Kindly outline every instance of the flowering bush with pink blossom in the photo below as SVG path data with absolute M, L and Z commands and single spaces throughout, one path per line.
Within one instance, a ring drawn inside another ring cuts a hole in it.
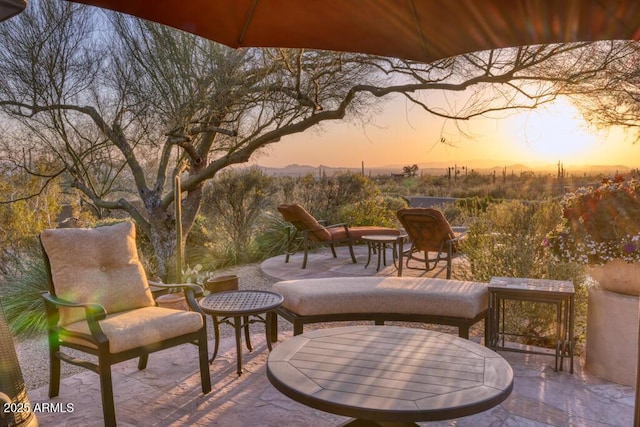
M 598 187 L 581 188 L 571 193 L 566 194 L 561 202 L 563 210 L 563 224 L 548 237 L 548 244 L 554 257 L 558 260 L 593 265 L 603 264 L 614 259 L 622 259 L 628 262 L 640 261 L 640 182 L 636 179 L 626 180 L 619 176 L 612 179 L 606 179 Z

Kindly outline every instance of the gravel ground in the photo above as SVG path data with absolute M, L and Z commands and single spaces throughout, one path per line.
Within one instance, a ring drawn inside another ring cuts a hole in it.
M 26 385 L 29 390 L 48 385 L 49 381 L 49 360 L 46 336 L 44 336 L 14 342 Z M 252 264 L 216 271 L 216 275 L 236 274 L 239 278 L 239 289 L 270 290 L 272 286 L 277 280 L 263 274 L 260 269 L 260 264 Z M 86 370 L 66 363 L 62 363 L 62 378 Z M 233 328 L 222 325 L 220 331 L 222 337 L 228 337 L 233 335 Z M 264 325 L 254 324 L 250 327 L 252 333 L 264 333 Z M 291 329 L 291 325 L 279 318 L 279 331 Z M 211 325 L 211 320 L 208 316 L 208 331 L 210 340 L 213 340 L 213 329 Z M 73 353 L 66 348 L 65 352 Z M 86 358 L 86 354 L 81 355 Z

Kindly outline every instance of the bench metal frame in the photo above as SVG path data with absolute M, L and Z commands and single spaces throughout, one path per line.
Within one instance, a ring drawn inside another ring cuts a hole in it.
M 317 315 L 299 315 L 281 306 L 273 312 L 293 324 L 293 335 L 298 335 L 303 333 L 303 328 L 305 324 L 331 322 L 354 321 L 374 321 L 376 325 L 382 325 L 387 321 L 410 322 L 444 325 L 457 327 L 459 337 L 469 339 L 469 330 L 471 326 L 480 321 L 485 320 L 485 343 L 488 343 L 488 309 L 483 311 L 473 318 L 466 318 L 418 314 L 396 313 L 341 313 Z M 277 341 L 277 322 L 273 322 L 272 335 L 272 340 Z

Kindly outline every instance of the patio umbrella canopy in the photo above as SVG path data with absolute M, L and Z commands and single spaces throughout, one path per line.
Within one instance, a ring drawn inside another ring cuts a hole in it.
M 26 0 L 0 0 L 0 21 L 3 21 L 12 17 L 16 15 L 26 8 Z
M 262 47 L 307 48 L 364 53 L 427 62 L 460 54 L 496 48 L 565 42 L 640 38 L 640 2 L 632 0 L 356 0 L 156 0 L 152 2 L 141 0 L 72 0 L 72 1 L 114 10 L 181 29 L 232 47 Z

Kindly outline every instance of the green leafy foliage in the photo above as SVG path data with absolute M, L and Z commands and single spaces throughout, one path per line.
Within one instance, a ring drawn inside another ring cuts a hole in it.
M 559 205 L 553 202 L 531 203 L 516 201 L 490 204 L 484 213 L 480 213 L 470 225 L 468 236 L 464 243 L 464 252 L 468 255 L 470 263 L 470 273 L 475 281 L 489 281 L 492 276 L 521 277 L 542 277 L 546 272 L 547 256 L 543 243 L 548 232 L 556 226 L 559 216 Z

